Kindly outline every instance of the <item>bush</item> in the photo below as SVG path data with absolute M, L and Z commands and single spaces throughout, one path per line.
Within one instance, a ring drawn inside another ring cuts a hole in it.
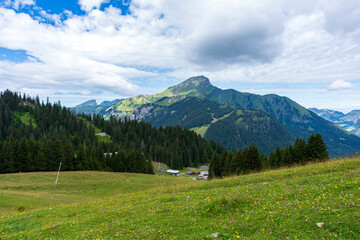
M 21 212 L 25 211 L 25 206 L 19 206 L 18 209 L 19 212 Z

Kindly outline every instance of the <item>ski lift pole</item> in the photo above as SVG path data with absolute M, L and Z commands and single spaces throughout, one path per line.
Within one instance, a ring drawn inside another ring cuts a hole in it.
M 56 187 L 58 180 L 59 175 L 62 163 L 62 161 L 60 161 L 59 170 L 58 168 L 57 178 L 56 179 L 54 192 L 56 193 Z

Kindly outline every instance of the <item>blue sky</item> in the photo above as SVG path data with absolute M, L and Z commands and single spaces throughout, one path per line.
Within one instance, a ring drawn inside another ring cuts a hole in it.
M 142 94 L 154 94 L 195 75 L 206 75 L 215 86 L 259 94 L 273 93 L 289 97 L 306 107 L 329 108 L 346 112 L 352 109 L 360 109 L 360 13 L 360 2 L 356 0 L 297 0 L 293 1 L 279 0 L 270 1 L 232 0 L 224 1 L 212 0 L 184 1 L 166 0 L 73 0 L 52 1 L 40 0 L 1 0 L 0 5 L 0 78 L 1 90 L 9 89 L 23 92 L 56 102 L 60 100 L 65 105 L 72 106 L 94 98 L 99 102 Z

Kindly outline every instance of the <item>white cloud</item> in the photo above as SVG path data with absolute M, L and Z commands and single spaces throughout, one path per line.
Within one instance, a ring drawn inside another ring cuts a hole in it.
M 88 12 L 94 9 L 94 8 L 98 8 L 104 3 L 108 2 L 110 0 L 78 0 L 79 6 L 80 4 L 81 9 L 87 12 Z
M 5 0 L 4 3 L 4 5 L 10 7 L 10 6 L 17 10 L 20 10 L 18 9 L 31 5 L 29 6 L 34 5 L 35 5 L 35 1 L 33 0 Z
M 41 16 L 58 24 L 53 25 L 24 13 L 17 13 L 10 9 L 0 7 L 0 47 L 16 50 L 22 49 L 39 61 L 31 61 L 23 63 L 0 62 L 0 81 L 2 86 L 8 86 L 42 88 L 53 87 L 66 89 L 72 87 L 71 92 L 89 89 L 98 89 L 124 95 L 131 95 L 139 92 L 148 93 L 145 89 L 166 87 L 194 75 L 207 75 L 214 84 L 247 82 L 252 83 L 296 83 L 308 86 L 312 84 L 321 84 L 323 89 L 329 88 L 340 79 L 346 84 L 360 75 L 360 2 L 356 0 L 313 0 L 291 1 L 280 0 L 270 1 L 230 0 L 226 1 L 210 0 L 166 0 L 133 0 L 130 5 L 131 15 L 121 15 L 121 10 L 112 6 L 100 10 L 101 5 L 108 0 L 79 0 L 78 3 L 87 14 L 80 16 L 65 10 L 66 20 L 57 15 L 39 11 Z M 152 83 L 157 82 L 163 85 L 149 86 L 142 80 L 150 78 Z M 6 0 L 9 5 L 17 3 L 19 7 L 24 6 L 18 0 L 12 1 Z M 166 73 L 155 73 L 154 69 L 167 69 Z M 35 2 L 28 0 L 21 2 L 31 4 Z
M 40 10 L 39 12 L 42 17 L 46 20 L 49 20 L 53 22 L 57 25 L 60 25 L 61 23 L 61 15 L 57 14 L 50 14 L 43 10 Z
M 338 80 L 334 82 L 329 85 L 328 89 L 332 91 L 348 89 L 350 89 L 354 88 L 353 84 L 352 84 L 349 82 L 347 82 L 343 80 Z

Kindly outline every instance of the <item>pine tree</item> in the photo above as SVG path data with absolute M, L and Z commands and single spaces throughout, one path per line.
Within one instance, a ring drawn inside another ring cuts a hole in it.
M 308 141 L 306 147 L 306 152 L 307 160 L 309 161 L 318 160 L 322 161 L 326 159 L 328 159 L 328 154 L 326 148 L 326 146 L 320 134 L 318 132 L 316 135 L 312 134 L 308 139 Z
M 153 165 L 151 160 L 147 160 L 147 172 L 146 173 L 154 175 L 155 173 Z
M 17 153 L 17 158 L 15 162 L 15 167 L 17 170 L 18 171 L 23 172 L 27 172 L 28 170 L 28 165 L 27 160 L 29 149 L 29 147 L 27 139 L 24 137 L 22 137 L 18 146 Z
M 87 166 L 84 165 L 85 159 L 85 153 L 84 148 L 82 144 L 79 144 L 79 145 L 77 149 L 76 166 L 76 170 L 82 170 L 86 169 Z
M 74 156 L 74 152 L 73 147 L 70 141 L 68 139 L 63 146 L 64 154 L 64 158 L 63 169 L 65 170 L 72 171 L 76 169 Z
M 277 168 L 281 167 L 283 164 L 283 156 L 282 151 L 279 146 L 278 144 L 275 152 L 276 159 L 275 166 L 273 167 Z
M 223 168 L 223 174 L 221 175 L 225 176 L 229 176 L 233 175 L 233 173 L 231 167 L 231 166 L 233 155 L 231 152 L 228 152 L 227 156 L 226 156 Z
M 287 146 L 283 151 L 282 157 L 283 161 L 283 165 L 285 166 L 289 166 L 294 162 L 293 159 L 292 152 L 292 148 L 291 146 Z
M 243 166 L 244 158 L 243 154 L 240 148 L 239 150 L 235 151 L 235 153 L 233 155 L 231 165 L 231 173 L 237 175 L 238 175 L 245 172 L 245 170 Z
M 3 173 L 4 171 L 4 166 L 3 151 L 3 143 L 0 139 L 0 173 Z
M 306 143 L 305 139 L 301 138 L 297 138 L 294 145 L 293 150 L 293 159 L 294 163 L 301 164 L 302 164 L 305 162 L 306 154 Z
M 266 154 L 262 153 L 260 156 L 261 164 L 263 170 L 265 169 L 269 169 L 270 167 L 270 163 L 268 158 Z
M 221 177 L 221 166 L 220 159 L 219 155 L 215 152 L 213 154 L 209 168 L 209 179 L 217 178 Z
M 278 160 L 277 159 L 276 152 L 274 151 L 272 151 L 269 156 L 269 164 L 271 168 L 276 168 L 277 162 Z
M 229 152 L 226 150 L 224 150 L 221 155 L 220 158 L 219 175 L 216 176 L 218 177 L 222 177 L 226 176 L 225 168 L 227 156 L 229 155 Z
M 248 160 L 250 164 L 250 170 L 254 170 L 258 171 L 261 170 L 261 162 L 259 152 L 256 146 L 252 145 L 248 149 L 246 157 Z
M 15 139 L 12 137 L 7 137 L 4 143 L 3 148 L 2 154 L 3 168 L 3 172 L 1 173 L 12 173 L 16 171 L 15 166 L 17 146 Z

